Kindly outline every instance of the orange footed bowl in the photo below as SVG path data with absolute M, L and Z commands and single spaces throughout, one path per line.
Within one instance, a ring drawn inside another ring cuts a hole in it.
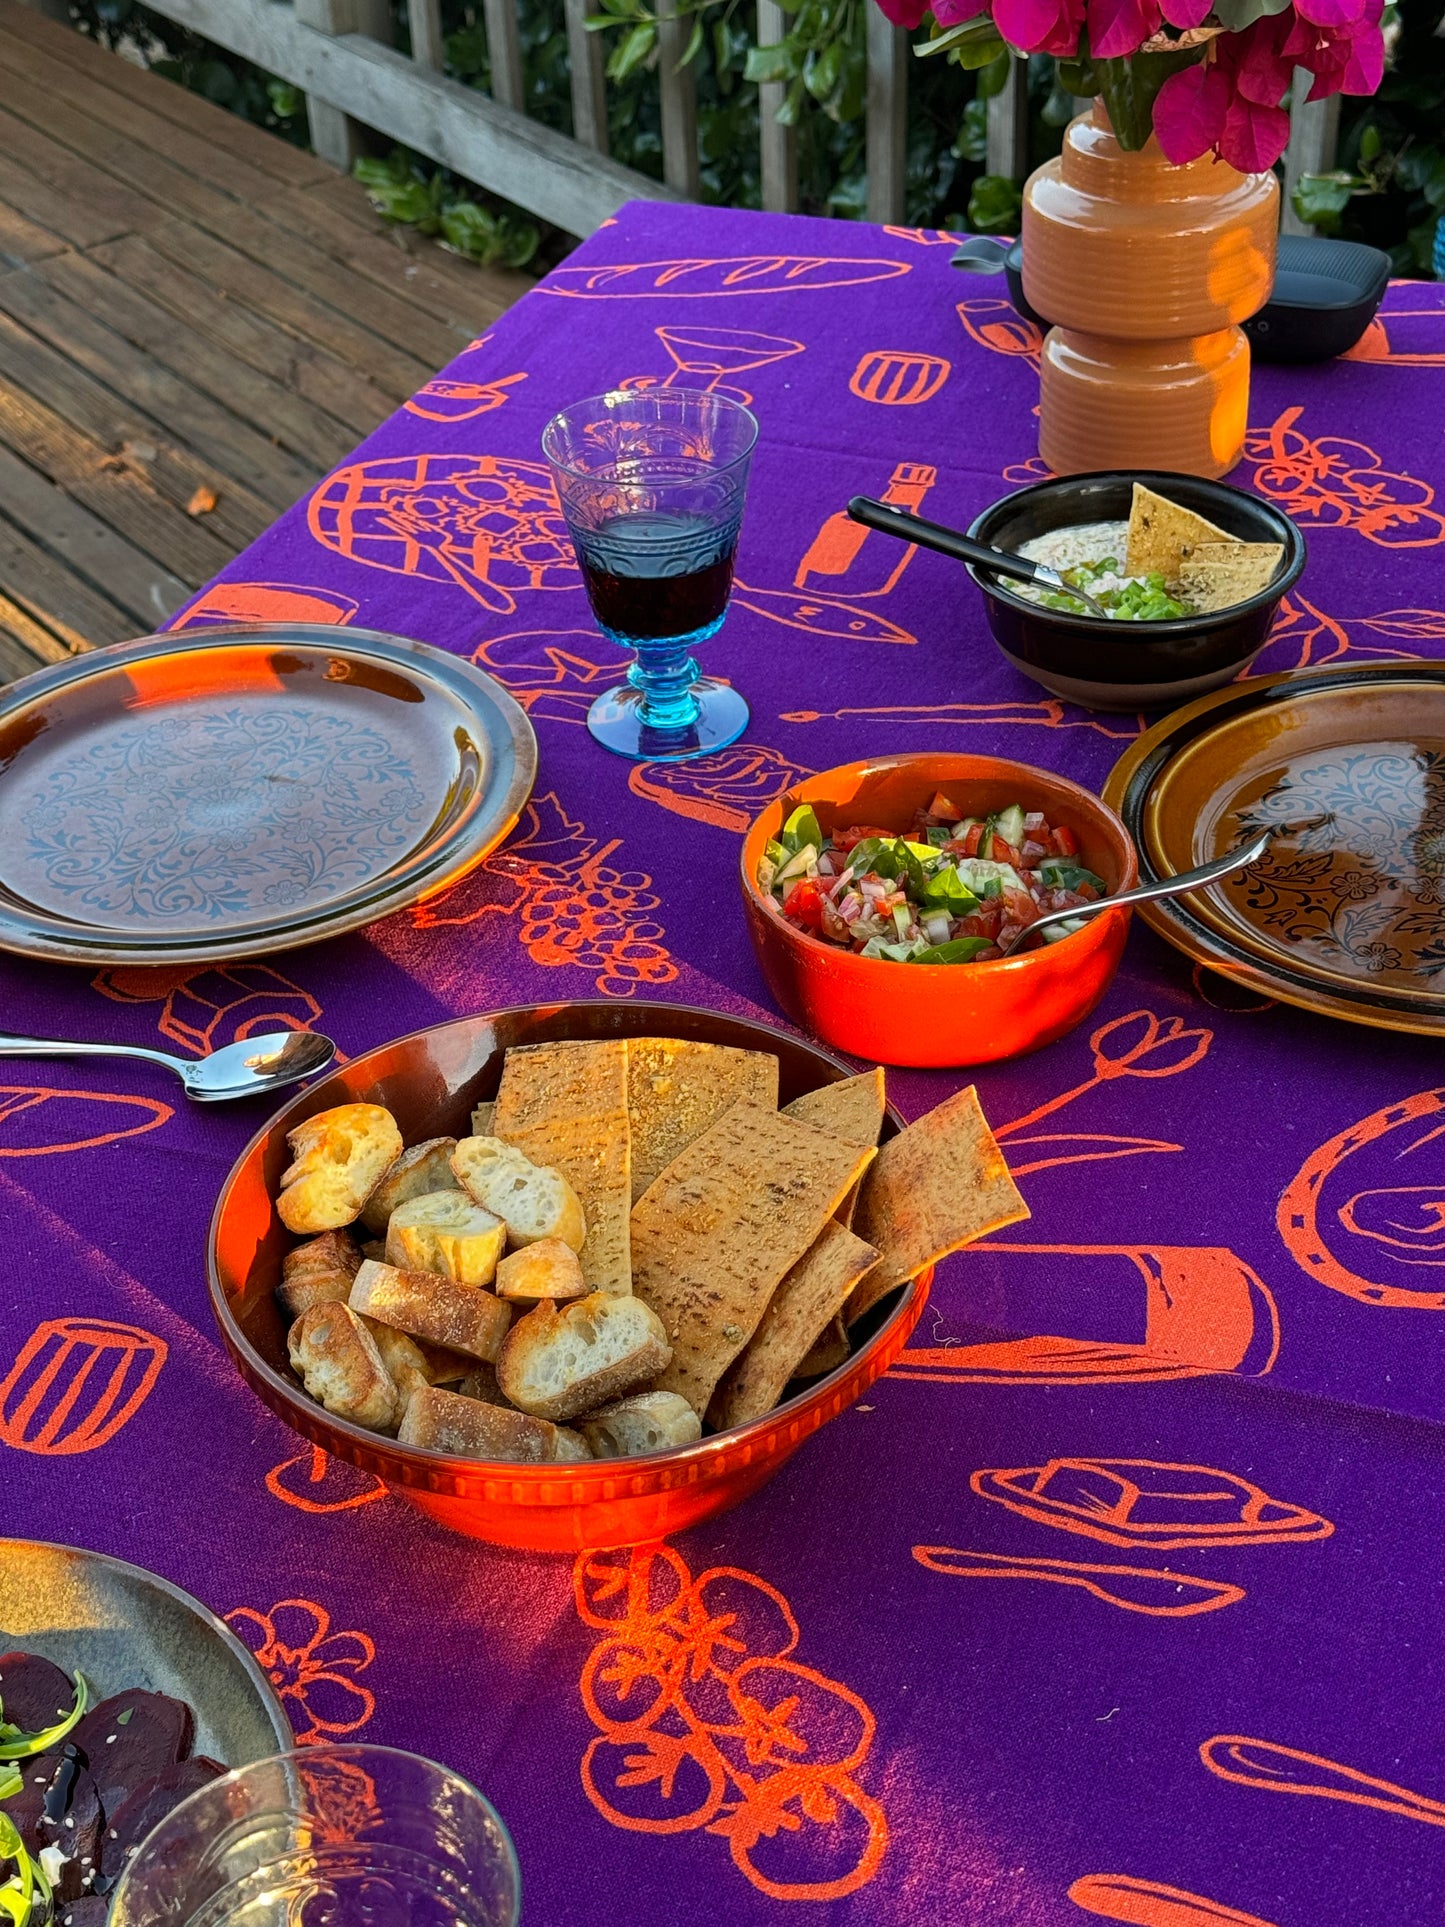
M 902 832 L 939 789 L 969 815 L 984 815 L 1016 802 L 1075 832 L 1082 862 L 1104 879 L 1112 895 L 1139 881 L 1133 840 L 1117 815 L 1084 787 L 1046 770 L 990 756 L 928 752 L 859 762 L 820 773 L 795 784 L 754 822 L 744 842 L 740 876 L 750 933 L 770 991 L 787 1016 L 825 1042 L 871 1062 L 904 1067 L 959 1067 L 1013 1057 L 1055 1041 L 1079 1024 L 1098 1004 L 1119 966 L 1132 912 L 1125 908 L 1098 913 L 1068 937 L 995 961 L 966 965 L 924 965 L 861 957 L 788 923 L 757 883 L 759 862 L 791 811 L 804 802 L 813 806 L 823 831 L 862 824 Z
M 284 1253 L 294 1243 L 273 1210 L 281 1172 L 289 1161 L 285 1134 L 309 1116 L 342 1103 L 367 1100 L 390 1108 L 407 1143 L 438 1135 L 466 1136 L 474 1106 L 495 1096 L 507 1047 L 553 1041 L 663 1036 L 769 1052 L 780 1060 L 780 1104 L 853 1073 L 853 1068 L 820 1048 L 759 1024 L 682 1004 L 590 1002 L 500 1010 L 420 1031 L 358 1057 L 292 1100 L 248 1144 L 222 1187 L 209 1229 L 208 1270 L 213 1309 L 224 1341 L 242 1375 L 263 1401 L 305 1439 L 401 1494 L 443 1525 L 477 1538 L 534 1551 L 574 1552 L 642 1544 L 684 1529 L 733 1506 L 763 1485 L 805 1440 L 854 1402 L 899 1356 L 925 1305 L 932 1272 L 925 1272 L 880 1303 L 853 1327 L 849 1359 L 760 1418 L 692 1445 L 634 1459 L 546 1465 L 477 1462 L 407 1445 L 333 1416 L 306 1394 L 288 1364 L 284 1323 L 274 1295 Z M 883 1124 L 883 1142 L 903 1127 L 891 1106 Z

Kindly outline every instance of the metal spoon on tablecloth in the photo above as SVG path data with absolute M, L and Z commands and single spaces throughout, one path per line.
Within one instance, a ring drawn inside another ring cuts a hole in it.
M 226 1102 L 266 1094 L 319 1072 L 330 1063 L 337 1049 L 331 1039 L 311 1032 L 279 1032 L 238 1041 L 194 1062 L 143 1046 L 70 1040 L 45 1040 L 0 1033 L 0 1057 L 70 1057 L 117 1056 L 137 1058 L 165 1066 L 179 1077 L 189 1098 L 202 1103 Z

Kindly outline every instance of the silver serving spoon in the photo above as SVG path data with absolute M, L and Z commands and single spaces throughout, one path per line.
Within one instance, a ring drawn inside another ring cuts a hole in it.
M 1072 908 L 1047 913 L 1025 927 L 1011 948 L 1010 954 L 1017 952 L 1028 939 L 1052 925 L 1089 918 L 1109 908 L 1169 898 L 1198 890 L 1229 876 L 1258 860 L 1269 845 L 1273 831 L 1265 828 L 1249 841 L 1222 857 L 1191 870 Z
M 1088 612 L 1098 620 L 1112 621 L 1107 612 L 1090 594 L 1066 582 L 1058 571 L 1043 564 L 974 540 L 966 535 L 871 498 L 853 497 L 847 505 L 848 517 L 866 526 L 990 572 L 1062 593 L 1085 605 Z
M 276 1032 L 236 1042 L 198 1060 L 186 1060 L 152 1048 L 122 1044 L 28 1038 L 0 1032 L 0 1057 L 70 1057 L 117 1056 L 137 1058 L 165 1066 L 179 1076 L 188 1097 L 197 1102 L 227 1102 L 275 1091 L 322 1070 L 334 1057 L 336 1048 L 331 1039 L 311 1032 Z

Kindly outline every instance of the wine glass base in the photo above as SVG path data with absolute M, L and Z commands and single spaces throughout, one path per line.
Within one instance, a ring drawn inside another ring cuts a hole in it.
M 660 730 L 646 726 L 641 719 L 642 694 L 626 684 L 599 697 L 588 711 L 587 727 L 593 738 L 612 753 L 637 761 L 679 761 L 716 751 L 736 741 L 745 731 L 751 716 L 747 703 L 730 685 L 702 677 L 691 688 L 700 711 L 696 722 L 684 729 Z

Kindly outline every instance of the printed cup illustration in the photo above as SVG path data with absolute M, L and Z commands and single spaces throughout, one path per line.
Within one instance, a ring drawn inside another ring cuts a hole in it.
M 168 1355 L 164 1341 L 134 1326 L 79 1316 L 44 1321 L 36 1328 L 0 1384 L 0 1443 L 41 1456 L 68 1456 L 97 1450 L 112 1441 L 148 1398 Z

